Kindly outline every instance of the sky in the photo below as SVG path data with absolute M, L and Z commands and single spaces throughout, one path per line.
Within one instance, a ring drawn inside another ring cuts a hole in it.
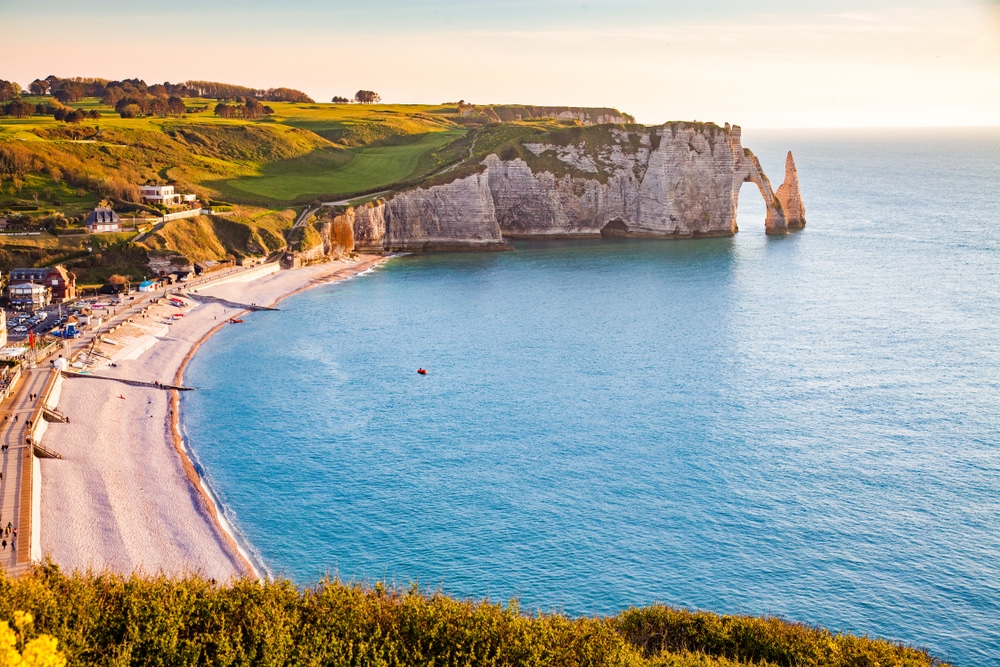
M 849 1 L 659 0 L 375 0 L 173 0 L 167 3 L 137 3 L 132 0 L 0 0 L 0 78 L 26 84 L 49 75 L 143 79 L 147 82 L 212 80 L 263 88 L 285 86 L 303 90 L 319 102 L 362 89 L 376 90 L 387 103 L 471 102 L 616 107 L 649 124 L 675 120 L 729 122 L 748 127 L 867 127 L 1000 126 L 1000 0 L 885 0 Z

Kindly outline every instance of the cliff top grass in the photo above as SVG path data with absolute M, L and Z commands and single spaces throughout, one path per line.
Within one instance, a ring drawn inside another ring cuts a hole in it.
M 942 664 L 923 651 L 882 640 L 847 635 L 773 618 L 726 616 L 658 606 L 630 609 L 610 618 L 571 618 L 560 614 L 524 613 L 516 603 L 460 600 L 412 586 L 406 592 L 380 584 L 370 587 L 327 580 L 304 590 L 285 580 L 262 583 L 244 580 L 225 585 L 193 576 L 183 578 L 124 576 L 106 573 L 66 576 L 54 565 L 44 563 L 22 578 L 10 579 L 0 572 L 0 621 L 12 621 L 16 612 L 29 612 L 35 618 L 31 633 L 52 635 L 71 665 L 525 665 L 667 667 L 731 667 L 749 665 L 764 667 L 928 667 Z
M 333 200 L 372 191 L 425 175 L 460 157 L 441 150 L 467 134 L 456 106 L 307 104 L 272 102 L 273 114 L 260 120 L 229 119 L 213 115 L 214 100 L 186 99 L 188 109 L 206 109 L 179 117 L 124 118 L 97 99 L 89 98 L 70 106 L 96 110 L 101 117 L 70 125 L 43 115 L 24 119 L 0 118 L 0 150 L 5 145 L 30 155 L 34 162 L 27 174 L 36 178 L 31 183 L 22 175 L 17 182 L 0 174 L 0 211 L 31 197 L 39 190 L 55 190 L 68 181 L 71 192 L 102 194 L 100 185 L 116 179 L 132 184 L 150 181 L 170 181 L 203 197 L 263 206 L 300 204 L 316 199 Z M 26 97 L 26 101 L 39 104 L 52 98 Z
M 0 119 L 0 147 L 28 154 L 33 165 L 15 179 L 0 174 L 0 210 L 21 205 L 40 191 L 60 194 L 48 197 L 78 211 L 94 205 L 101 195 L 119 195 L 124 185 L 150 181 L 171 182 L 204 198 L 268 207 L 298 205 L 317 200 L 334 201 L 415 185 L 439 172 L 472 159 L 477 162 L 500 143 L 492 136 L 511 126 L 560 127 L 549 115 L 569 112 L 592 120 L 609 114 L 629 118 L 615 110 L 513 105 L 383 105 L 268 102 L 274 113 L 256 121 L 215 116 L 215 99 L 185 98 L 188 113 L 178 116 L 125 118 L 95 97 L 68 105 L 98 113 L 100 118 L 69 124 L 44 116 Z M 51 104 L 52 97 L 26 95 L 23 100 L 32 104 Z

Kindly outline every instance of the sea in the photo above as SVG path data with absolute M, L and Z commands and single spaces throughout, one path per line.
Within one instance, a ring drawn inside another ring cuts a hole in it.
M 764 614 L 904 642 L 960 666 L 1000 665 L 1000 128 L 947 130 L 744 131 L 744 143 L 755 151 L 776 185 L 782 180 L 786 150 L 794 150 L 808 222 L 803 232 L 765 237 L 763 204 L 752 183 L 740 192 L 739 234 L 728 239 L 516 242 L 514 251 L 401 256 L 356 279 L 307 291 L 216 335 L 203 346 L 187 370 L 181 424 L 199 469 L 231 525 L 262 570 L 308 587 L 325 578 L 410 587 L 577 616 L 606 615 L 656 602 L 729 614 Z

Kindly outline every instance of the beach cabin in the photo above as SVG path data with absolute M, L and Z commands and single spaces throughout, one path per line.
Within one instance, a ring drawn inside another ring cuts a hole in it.
M 121 232 L 123 228 L 122 222 L 119 217 L 111 208 L 105 207 L 98 207 L 90 212 L 84 224 L 89 233 L 100 233 Z
M 138 290 L 140 292 L 154 292 L 162 289 L 162 285 L 159 280 L 153 279 L 155 280 L 147 280 L 140 283 Z

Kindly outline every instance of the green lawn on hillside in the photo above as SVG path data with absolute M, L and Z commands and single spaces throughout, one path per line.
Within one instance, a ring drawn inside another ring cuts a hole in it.
M 383 188 L 429 172 L 433 167 L 430 157 L 433 152 L 464 135 L 465 130 L 450 130 L 425 134 L 415 141 L 401 145 L 376 146 L 359 148 L 333 148 L 315 151 L 302 157 L 263 165 L 259 176 L 246 177 L 205 184 L 222 192 L 224 197 L 234 189 L 244 196 L 237 195 L 231 198 L 247 199 L 246 194 L 286 202 L 321 196 L 337 199 L 351 194 Z
M 318 198 L 336 199 L 385 189 L 432 173 L 467 154 L 460 142 L 448 149 L 441 149 L 468 134 L 467 128 L 457 122 L 457 107 L 444 105 L 357 105 L 269 103 L 275 113 L 261 120 L 226 119 L 213 115 L 214 100 L 187 99 L 188 108 L 208 108 L 202 112 L 170 117 L 121 118 L 119 114 L 93 97 L 69 106 L 99 111 L 102 118 L 86 120 L 74 126 L 57 121 L 50 116 L 37 116 L 27 119 L 0 118 L 0 142 L 13 140 L 38 152 L 69 151 L 85 170 L 92 164 L 100 180 L 119 171 L 130 182 L 154 177 L 205 188 L 207 196 L 233 202 L 270 207 L 303 202 Z M 269 145 L 299 154 L 281 159 L 268 158 L 253 149 L 262 138 L 261 132 L 232 133 L 242 127 L 275 130 Z M 40 180 L 7 195 L 8 200 L 30 197 L 43 186 Z M 191 134 L 208 135 L 210 147 L 191 144 Z M 165 133 L 162 151 L 151 133 Z M 48 98 L 33 96 L 24 99 L 33 103 L 45 102 Z M 180 132 L 191 146 L 188 150 L 183 141 L 177 141 Z M 60 188 L 63 200 L 69 199 L 65 188 Z

